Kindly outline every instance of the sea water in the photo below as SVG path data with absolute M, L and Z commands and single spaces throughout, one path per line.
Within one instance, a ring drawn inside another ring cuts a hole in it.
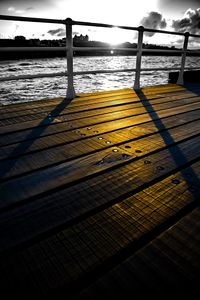
M 0 104 L 8 104 L 43 99 L 48 99 L 61 96 L 65 97 L 67 86 L 67 78 L 63 76 L 64 77 L 57 77 L 15 80 L 4 82 L 0 82 Z M 123 88 L 129 88 L 133 87 L 135 74 L 134 72 L 115 72 L 117 73 L 105 74 L 90 74 L 78 75 L 74 77 L 74 82 L 76 93 L 83 93 L 97 91 L 111 90 Z M 48 73 L 59 72 L 65 72 L 67 67 L 66 58 L 45 58 L 41 59 L 26 59 L 16 60 L 0 61 L 0 77 L 15 76 L 19 75 Z M 74 71 L 102 70 L 131 68 L 135 68 L 136 58 L 135 56 L 92 56 L 87 57 L 74 57 Z M 181 58 L 176 56 L 142 56 L 142 68 L 171 68 L 180 67 Z M 148 86 L 168 83 L 168 71 L 145 71 L 141 73 L 141 86 Z M 187 67 L 195 67 L 200 66 L 200 57 L 187 57 L 186 64 Z

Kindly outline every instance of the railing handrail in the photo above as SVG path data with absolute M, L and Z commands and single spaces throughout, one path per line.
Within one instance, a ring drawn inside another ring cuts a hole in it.
M 54 73 L 48 73 L 32 74 L 20 75 L 16 76 L 0 77 L 0 82 L 16 80 L 23 79 L 45 78 L 51 77 L 55 77 L 68 76 L 68 72 L 58 72 Z M 95 75 L 98 74 L 120 73 L 125 72 L 136 72 L 136 68 L 132 68 L 134 69 L 116 69 L 98 70 L 78 71 L 74 71 L 73 74 L 74 76 L 78 76 L 82 75 L 91 74 Z M 171 67 L 167 68 L 141 68 L 140 72 L 162 71 L 180 70 L 180 67 Z M 199 68 L 197 67 L 185 67 L 185 70 L 199 70 Z
M 66 19 L 51 19 L 47 18 L 27 17 L 15 16 L 7 15 L 0 15 L 0 20 L 20 21 L 29 22 L 34 22 L 49 23 L 66 24 Z M 138 31 L 140 27 L 126 26 L 118 25 L 103 23 L 88 22 L 82 21 L 71 20 L 71 25 L 89 26 L 111 28 L 123 29 L 128 30 L 133 30 Z M 166 34 L 176 35 L 180 35 L 184 36 L 185 32 L 172 31 L 156 29 L 143 27 L 143 30 L 147 32 L 161 33 Z M 200 35 L 188 33 L 192 37 L 199 37 L 200 39 Z
M 12 16 L 10 15 L 0 15 L 0 20 L 6 20 L 15 21 L 32 22 L 46 23 L 50 23 L 65 24 L 66 22 L 66 20 L 56 19 L 41 18 L 31 17 Z
M 50 51 L 59 50 L 65 50 L 67 54 L 67 72 L 64 72 L 65 75 L 66 73 L 68 78 L 67 97 L 69 99 L 75 98 L 75 93 L 73 81 L 73 76 L 79 74 L 88 74 L 91 72 L 96 73 L 121 72 L 122 70 L 102 70 L 97 72 L 93 71 L 79 72 L 73 72 L 73 51 L 83 51 L 87 50 L 92 51 L 101 50 L 108 50 L 117 49 L 117 47 L 73 47 L 72 28 L 73 25 L 86 26 L 90 26 L 110 28 L 116 28 L 121 29 L 138 31 L 138 39 L 137 48 L 132 48 L 118 47 L 119 50 L 137 52 L 136 63 L 136 69 L 122 69 L 128 71 L 132 71 L 136 72 L 135 82 L 134 85 L 134 89 L 140 89 L 140 74 L 145 69 L 141 69 L 141 60 L 143 52 L 150 53 L 163 53 L 161 52 L 170 53 L 180 53 L 182 54 L 180 70 L 177 83 L 179 84 L 183 84 L 183 73 L 184 73 L 186 57 L 187 53 L 194 53 L 198 54 L 199 51 L 191 50 L 187 49 L 189 37 L 195 37 L 200 38 L 200 35 L 191 34 L 188 32 L 178 32 L 147 28 L 142 27 L 144 26 L 135 27 L 116 25 L 102 23 L 98 23 L 77 21 L 68 18 L 64 20 L 54 19 L 50 19 L 30 17 L 13 16 L 5 15 L 0 15 L 0 20 L 21 21 L 51 23 L 61 24 L 65 25 L 66 29 L 66 47 L 42 47 L 43 52 L 44 51 L 50 48 Z M 163 49 L 147 49 L 143 48 L 143 36 L 144 32 L 148 32 L 159 33 L 184 36 L 184 44 L 182 50 L 177 50 L 171 49 L 167 50 Z M 29 47 L 11 47 L 15 51 L 22 51 L 25 49 L 31 51 Z M 163 68 L 152 68 L 148 71 L 155 70 L 162 70 Z M 31 49 L 37 50 L 41 48 L 41 47 L 32 47 Z M 41 76 L 48 75 L 48 77 L 53 76 L 49 74 L 40 74 Z M 63 72 L 57 74 L 57 76 L 62 76 Z M 5 50 L 6 48 L 2 47 L 0 50 L 3 51 L 2 48 Z M 168 68 L 164 68 L 166 71 Z M 170 70 L 175 68 L 169 68 Z M 8 80 L 8 76 L 5 80 Z M 0 81 L 4 81 L 1 78 Z M 189 68 L 192 69 L 197 69 L 195 68 Z M 31 78 L 31 75 L 28 77 Z M 14 80 L 13 78 L 10 80 Z M 11 49 L 8 50 L 12 51 Z
M 0 47 L 0 52 L 29 51 L 64 51 L 68 49 L 68 46 L 28 46 L 24 47 L 20 46 L 12 46 L 6 46 L 4 47 Z M 87 47 L 89 46 L 81 47 L 74 46 L 72 47 L 73 51 L 101 51 L 111 50 L 118 51 L 123 51 L 138 52 L 137 48 L 129 47 L 118 47 L 114 46 L 102 47 Z M 172 49 L 160 49 L 154 48 L 156 49 L 150 48 L 142 48 L 142 52 L 149 53 L 177 53 L 182 54 L 184 50 Z M 186 53 L 191 54 L 200 54 L 200 50 L 198 49 L 187 49 Z
M 68 47 L 66 46 L 30 46 L 24 47 L 18 46 L 20 47 L 15 47 L 9 46 L 11 47 L 4 46 L 6 47 L 0 47 L 0 52 L 12 52 L 19 51 L 17 52 L 24 51 L 64 51 L 68 49 Z M 101 51 L 111 50 L 118 51 L 123 51 L 138 52 L 137 48 L 127 47 L 118 47 L 114 46 L 104 47 L 80 47 L 74 46 L 72 47 L 73 51 Z M 168 49 L 160 49 L 142 48 L 142 52 L 149 53 L 177 53 L 182 54 L 184 50 Z M 187 49 L 186 53 L 191 54 L 200 54 L 200 50 L 191 49 Z

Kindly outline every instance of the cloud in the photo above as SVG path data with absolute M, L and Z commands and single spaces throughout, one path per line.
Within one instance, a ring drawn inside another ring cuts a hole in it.
M 15 13 L 18 14 L 24 14 L 25 12 L 25 10 L 16 10 Z
M 53 36 L 62 37 L 66 36 L 66 32 L 64 28 L 59 28 L 57 29 L 49 30 L 48 33 Z
M 33 7 L 29 7 L 25 9 L 21 10 L 23 9 L 18 9 L 12 6 L 7 9 L 10 13 L 11 12 L 17 14 L 23 14 L 27 11 L 33 10 L 34 8 Z
M 27 10 L 26 11 L 34 10 L 34 7 L 29 7 L 25 9 Z
M 97 32 L 97 29 L 91 28 L 90 29 L 89 27 L 88 32 Z
M 40 7 L 43 3 L 46 5 L 51 5 L 56 1 L 54 0 L 33 0 L 35 1 L 31 0 L 17 0 L 19 1 L 13 0 L 0 0 L 0 4 L 10 6 L 26 7 L 27 6 L 32 7 L 34 3 L 34 8 L 35 6 L 35 5 L 39 5 L 40 3 Z
M 53 29 L 48 31 L 47 33 L 51 35 L 51 36 L 58 37 L 66 37 L 66 30 L 63 28 L 56 28 L 58 29 Z M 76 35 L 80 35 L 80 32 L 78 31 L 74 31 L 72 32 L 73 36 Z
M 20 12 L 23 11 L 23 13 L 32 13 L 33 9 L 35 12 L 36 10 L 39 11 L 45 10 L 46 11 L 50 9 L 48 8 L 54 9 L 52 8 L 57 7 L 56 1 L 54 0 L 30 0 L 0 0 L 0 11 L 9 11 L 9 13 L 16 14 L 22 13 Z M 64 0 L 66 1 L 68 0 Z
M 188 9 L 185 14 L 184 17 L 184 18 L 177 20 L 173 20 L 172 25 L 172 26 L 175 30 L 176 31 L 180 32 L 184 32 L 188 31 L 193 34 L 200 34 L 200 8 L 195 9 L 197 10 Z
M 156 29 L 163 29 L 165 28 L 167 24 L 165 19 L 161 16 L 163 15 L 157 12 L 153 11 L 147 15 L 147 16 L 142 19 L 140 23 L 142 25 L 147 28 Z M 146 32 L 148 33 L 144 33 L 148 36 L 152 36 L 156 33 L 150 32 Z
M 11 7 L 8 8 L 8 11 L 13 12 L 15 11 L 15 8 L 11 6 Z

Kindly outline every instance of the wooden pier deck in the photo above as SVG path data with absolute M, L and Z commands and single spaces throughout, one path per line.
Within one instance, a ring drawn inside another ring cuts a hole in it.
M 62 98 L 0 107 L 0 172 L 1 176 L 0 191 L 0 287 L 7 300 L 12 294 L 23 299 L 139 299 L 146 294 L 161 297 L 175 294 L 179 296 L 198 290 L 198 281 L 200 277 L 200 210 L 199 206 L 200 186 L 200 85 L 192 85 L 187 88 L 172 84 L 145 88 L 138 92 L 128 89 L 79 95 L 71 103 Z

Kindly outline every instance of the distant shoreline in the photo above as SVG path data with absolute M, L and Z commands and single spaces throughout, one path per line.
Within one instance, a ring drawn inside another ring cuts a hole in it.
M 15 39 L 0 39 L 0 60 L 32 59 L 45 58 L 66 57 L 66 38 L 59 39 L 53 40 L 41 40 L 37 38 L 31 39 L 27 39 L 23 36 L 15 36 Z M 73 46 L 77 48 L 77 50 L 74 50 L 74 57 L 93 56 L 136 56 L 137 43 L 126 42 L 116 45 L 116 49 L 112 49 L 112 45 L 108 43 L 97 41 L 90 41 L 88 35 L 84 35 L 75 35 L 73 38 Z M 143 43 L 142 45 L 143 49 L 142 54 L 144 56 L 180 56 L 181 52 L 177 53 L 176 51 L 182 51 L 182 47 L 181 49 L 174 46 L 168 46 Z M 192 53 L 188 53 L 187 56 L 199 56 L 198 54 Z M 82 47 L 84 51 L 79 51 L 78 47 Z M 122 48 L 126 48 L 126 51 L 122 49 Z M 93 49 L 95 51 L 89 51 Z M 96 49 L 101 48 L 102 50 Z M 162 52 L 158 51 L 162 50 Z

